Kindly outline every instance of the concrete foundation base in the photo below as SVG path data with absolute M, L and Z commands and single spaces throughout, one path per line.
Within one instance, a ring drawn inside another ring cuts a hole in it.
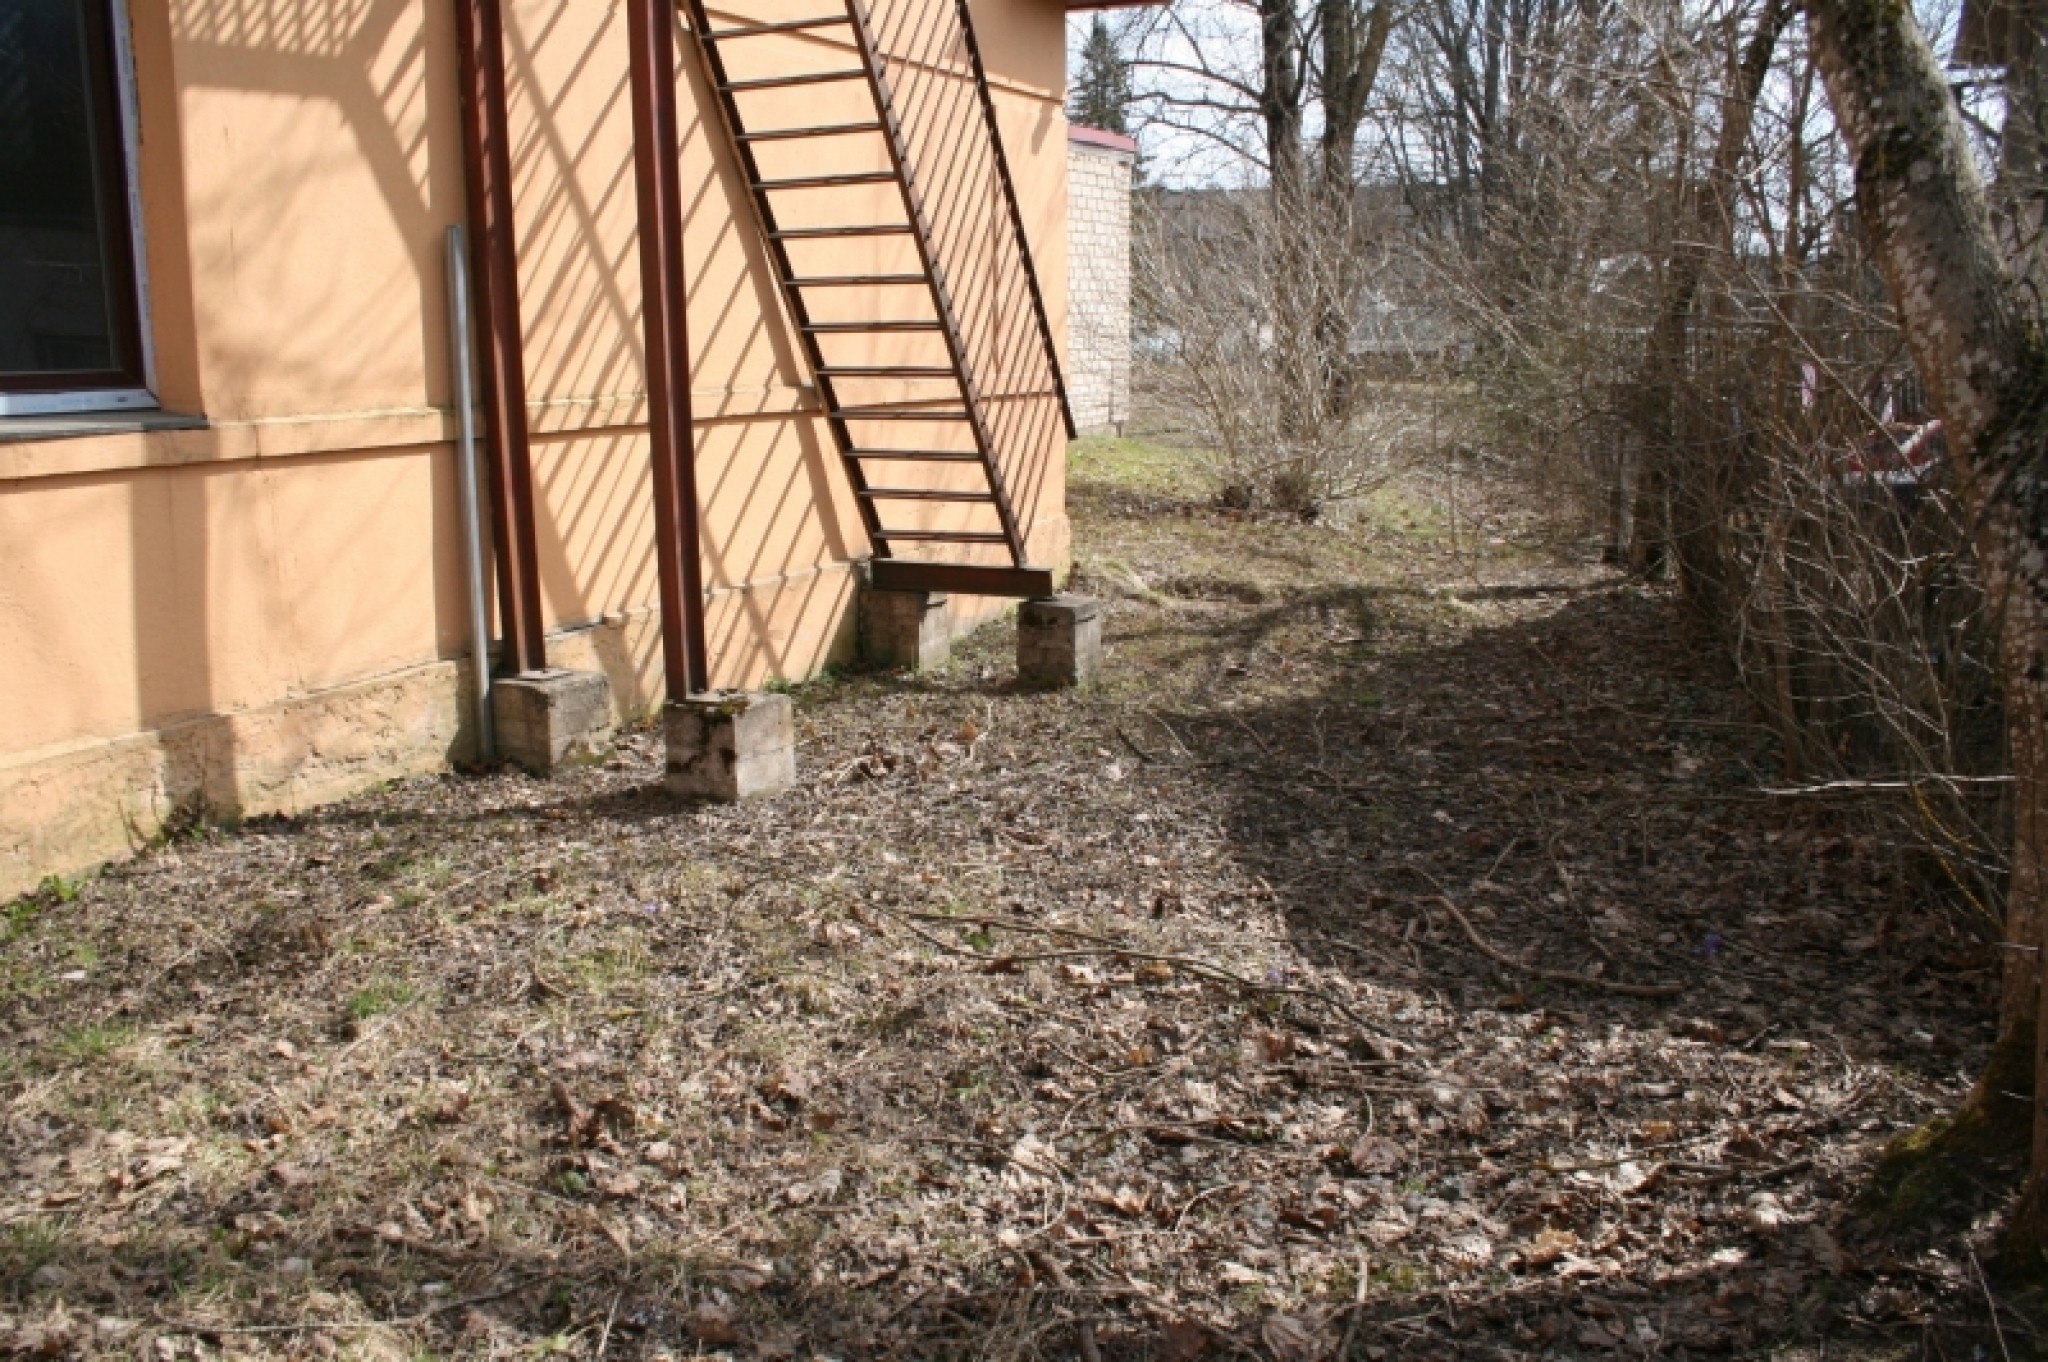
M 793 705 L 787 696 L 755 692 L 723 691 L 694 695 L 665 705 L 664 720 L 667 750 L 666 783 L 670 792 L 681 797 L 731 802 L 772 795 L 791 788 L 795 782 Z
M 948 620 L 948 597 L 944 593 L 872 590 L 864 587 L 859 596 L 859 650 L 862 663 L 875 669 L 925 671 L 942 666 L 950 656 L 950 632 Z
M 609 681 L 602 672 L 553 669 L 497 680 L 492 689 L 495 731 L 499 756 L 537 775 L 547 775 L 559 766 L 594 761 L 610 747 L 615 728 Z
M 1063 595 L 1024 602 L 1018 610 L 1017 668 L 1019 685 L 1028 689 L 1056 689 L 1076 686 L 1093 679 L 1100 670 L 1102 652 L 1100 604 L 1095 598 Z

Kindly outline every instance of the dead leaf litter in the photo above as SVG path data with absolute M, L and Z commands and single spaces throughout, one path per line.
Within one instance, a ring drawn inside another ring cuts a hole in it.
M 936 676 L 842 677 L 798 689 L 803 789 L 747 807 L 681 806 L 662 795 L 655 735 L 630 733 L 607 764 L 543 782 L 512 773 L 421 778 L 302 817 L 184 835 L 88 882 L 72 901 L 23 899 L 0 930 L 0 1349 L 174 1357 L 549 1350 L 584 1356 L 1210 1357 L 1699 1355 L 1834 1337 L 1881 1339 L 1980 1307 L 1954 1258 L 1864 1259 L 1844 1221 L 1883 1142 L 1960 1099 L 1985 1050 L 1994 952 L 1966 924 L 1913 904 L 1894 851 L 1840 812 L 1793 810 L 1760 794 L 1770 744 L 1668 597 L 1509 529 L 1478 556 L 1387 532 L 1236 517 L 1079 478 L 1082 587 L 1108 594 L 1106 679 L 1075 695 L 1013 692 L 1003 625 L 983 630 Z M 1115 591 L 1106 578 L 1209 586 Z

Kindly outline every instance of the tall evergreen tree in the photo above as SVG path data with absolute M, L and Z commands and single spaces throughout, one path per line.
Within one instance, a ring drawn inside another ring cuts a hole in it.
M 1075 124 L 1128 135 L 1127 110 L 1131 97 L 1131 81 L 1129 65 L 1104 19 L 1097 14 L 1081 53 L 1081 68 L 1074 81 L 1068 117 Z

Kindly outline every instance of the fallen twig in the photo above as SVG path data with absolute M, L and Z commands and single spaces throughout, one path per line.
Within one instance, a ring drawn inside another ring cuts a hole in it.
M 1139 745 L 1121 725 L 1117 725 L 1115 729 L 1117 735 L 1130 750 L 1142 761 L 1157 765 L 1166 764 L 1160 759 Z
M 529 960 L 529 989 L 537 997 L 558 999 L 568 996 L 568 989 L 561 984 L 547 978 L 541 971 L 537 961 Z
M 615 1291 L 598 1342 L 594 1355 L 596 1362 L 601 1362 L 605 1356 L 621 1297 L 623 1291 Z
M 234 1326 L 215 1326 L 193 1322 L 161 1321 L 162 1326 L 168 1333 L 201 1336 L 259 1335 L 316 1331 L 335 1332 L 404 1327 L 424 1323 L 449 1312 L 495 1301 L 522 1291 L 540 1279 L 540 1273 L 519 1279 L 513 1285 L 443 1303 L 411 1315 L 364 1321 L 307 1321 L 285 1324 Z
M 1183 1205 L 1174 1222 L 1173 1229 L 1176 1234 L 1180 1231 L 1188 1215 L 1197 1204 L 1212 1196 L 1235 1189 L 1243 1189 L 1251 1185 L 1249 1181 L 1233 1181 L 1210 1187 L 1196 1193 Z
M 1767 1168 L 1757 1168 L 1754 1164 L 1722 1167 L 1710 1165 L 1672 1162 L 1661 1165 L 1666 1170 L 1700 1175 L 1699 1182 L 1691 1185 L 1702 1187 L 1716 1186 L 1748 1176 L 1757 1181 L 1768 1181 L 1805 1171 L 1813 1165 L 1811 1157 L 1802 1157 Z
M 1361 1252 L 1359 1259 L 1357 1279 L 1350 1314 L 1342 1340 L 1336 1354 L 1340 1362 L 1350 1358 L 1369 1294 L 1370 1258 Z
M 1383 1034 L 1347 1003 L 1324 991 L 1296 985 L 1263 983 L 1244 977 L 1196 957 L 1146 951 L 1103 937 L 1072 929 L 1019 923 L 991 917 L 957 917 L 900 911 L 871 905 L 876 910 L 903 921 L 917 937 L 944 952 L 1007 970 L 1025 964 L 1071 959 L 1108 957 L 1169 965 L 1186 970 L 1190 974 L 1255 992 L 1283 996 L 1299 996 L 1323 1003 L 1355 1025 L 1365 1036 L 1398 1052 L 1408 1048 Z M 972 924 L 1030 934 L 1065 936 L 1098 944 L 1084 948 L 1016 954 L 994 954 L 955 945 L 915 925 L 920 921 L 938 921 L 955 925 Z
M 1192 760 L 1194 755 L 1172 726 L 1163 718 L 1154 711 L 1141 708 L 1138 712 L 1149 718 L 1163 730 L 1182 754 Z
M 1685 986 L 1679 983 L 1633 984 L 1567 971 L 1543 969 L 1520 961 L 1494 946 L 1482 937 L 1466 916 L 1447 895 L 1437 894 L 1432 899 L 1447 910 L 1459 924 L 1473 947 L 1495 963 L 1544 981 L 1569 984 L 1629 997 L 1659 999 L 1677 997 L 1685 991 Z
M 1981 786 L 2000 786 L 2012 784 L 2015 778 L 2010 775 L 2000 775 L 1973 777 L 1942 774 L 1929 774 L 1909 779 L 1891 780 L 1836 780 L 1808 786 L 1788 787 L 1763 787 L 1760 793 L 1774 797 L 1816 796 L 1836 793 L 1893 792 L 1916 790 L 1923 785 L 1940 785 L 1958 792 L 1964 787 Z

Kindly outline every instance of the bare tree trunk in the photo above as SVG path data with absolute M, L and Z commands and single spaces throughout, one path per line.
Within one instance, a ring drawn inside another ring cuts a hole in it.
M 1685 438 L 1686 422 L 1674 401 L 1688 386 L 1680 381 L 1689 363 L 1691 319 L 1709 258 L 1709 241 L 1726 241 L 1731 231 L 1737 177 L 1753 123 L 1755 106 L 1769 72 L 1779 36 L 1792 11 L 1784 0 L 1767 0 L 1730 79 L 1713 159 L 1704 185 L 1682 185 L 1678 226 L 1662 304 L 1647 356 L 1645 387 L 1650 397 L 1646 443 L 1652 465 L 1647 483 L 1667 499 L 1676 488 L 1714 486 L 1712 478 L 1670 479 L 1666 471 L 1672 458 L 1693 456 Z M 1681 585 L 1695 598 L 1710 588 L 1702 569 L 1719 557 L 1713 546 L 1688 542 L 1713 533 L 1719 508 L 1688 505 L 1674 507 L 1676 524 L 1654 521 L 1645 526 L 1639 510 L 1636 530 L 1671 537 L 1632 549 L 1631 561 L 1641 570 L 1669 553 L 1674 559 Z
M 1357 138 L 1390 36 L 1394 11 L 1392 0 L 1377 0 L 1361 16 L 1357 0 L 1318 0 L 1323 52 L 1321 90 L 1325 121 L 1320 142 L 1322 180 L 1327 186 L 1351 185 Z
M 1906 5 L 1894 0 L 1807 0 L 1816 62 L 1855 161 L 1859 211 L 1868 226 L 1914 358 L 1941 414 L 1993 600 L 2002 608 L 2002 676 L 2017 814 L 2007 912 L 2008 962 L 2001 1019 L 2002 1035 L 2013 1037 L 2039 1016 L 2043 993 L 2038 984 L 2048 845 L 2048 559 L 2048 354 L 2020 283 L 2004 264 L 1989 207 L 1940 66 Z M 2032 1162 L 2026 1200 L 2014 1227 L 2037 1245 L 2048 1245 L 2048 1127 L 2037 1098 Z M 2048 1026 L 2036 1025 L 2036 1093 L 2048 1095 Z
M 1305 61 L 1300 17 L 1292 0 L 1257 0 L 1261 24 L 1262 79 L 1256 102 L 1265 135 L 1270 189 L 1277 220 L 1290 225 L 1307 221 L 1303 201 L 1307 176 L 1302 141 Z M 1303 249 L 1289 231 L 1273 243 L 1269 267 L 1274 273 L 1272 339 L 1276 363 L 1292 371 L 1308 363 L 1313 341 L 1313 306 L 1304 295 L 1308 286 L 1302 261 Z M 1312 425 L 1312 413 L 1287 413 L 1282 433 L 1292 432 L 1294 422 Z
M 2009 260 L 2033 293 L 2037 309 L 2048 282 L 2048 249 L 2044 249 L 2044 204 L 2048 204 L 2048 130 L 2048 21 L 2030 4 L 2009 7 L 2008 51 L 2002 84 L 2007 111 L 2000 137 L 1998 179 L 1993 193 L 2005 215 Z
M 1259 0 L 1263 84 L 1258 89 L 1257 109 L 1264 128 L 1270 180 L 1276 193 L 1288 193 L 1299 181 L 1302 169 L 1303 75 L 1303 52 L 1300 22 L 1292 0 Z
M 1393 22 L 1393 0 L 1376 0 L 1361 14 L 1359 0 L 1317 0 L 1322 51 L 1321 98 L 1324 116 L 1317 181 L 1319 213 L 1328 219 L 1323 231 L 1343 234 L 1346 248 L 1337 255 L 1337 273 L 1315 304 L 1315 343 L 1325 371 L 1320 395 L 1326 419 L 1344 419 L 1356 395 L 1350 346 L 1353 324 L 1353 301 L 1359 291 L 1360 252 L 1355 248 L 1354 162 L 1358 135 L 1381 65 Z
M 1615 566 L 1628 566 L 1632 546 L 1636 541 L 1634 519 L 1636 507 L 1636 486 L 1640 457 L 1636 445 L 1641 440 L 1640 431 L 1628 433 L 1611 463 L 1611 480 L 1608 490 L 1608 532 L 1602 560 Z

